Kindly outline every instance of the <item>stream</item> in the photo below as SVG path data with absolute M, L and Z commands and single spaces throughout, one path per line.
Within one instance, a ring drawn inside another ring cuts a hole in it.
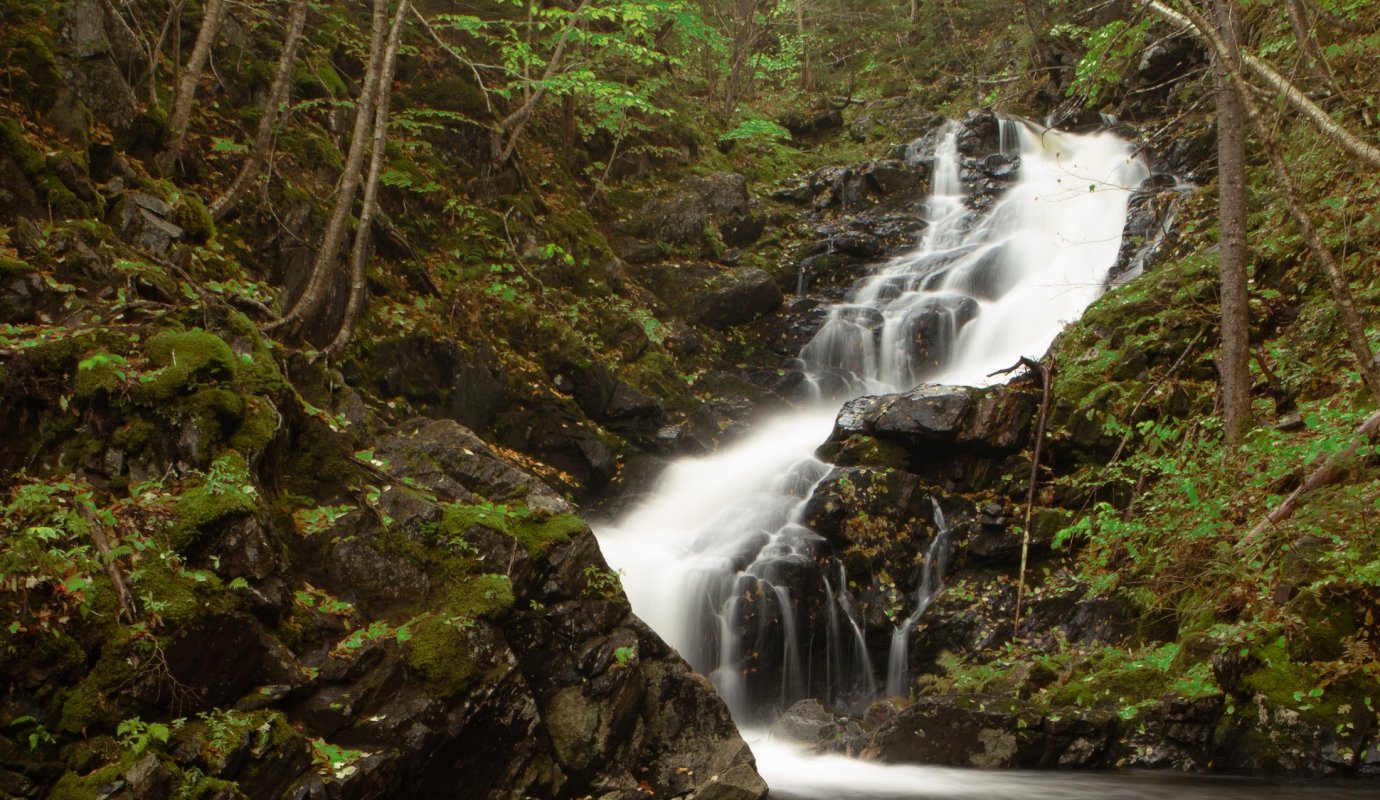
M 877 698 L 906 691 L 906 649 L 917 620 L 942 589 L 948 545 L 943 509 L 935 507 L 936 536 L 929 544 L 914 613 L 897 622 L 888 654 L 869 653 L 864 618 L 837 562 L 817 557 L 821 538 L 801 522 L 803 505 L 832 468 L 813 454 L 828 437 L 841 404 L 855 397 L 904 391 L 919 384 L 982 385 L 1023 356 L 1039 359 L 1061 329 L 1104 291 L 1119 250 L 1130 197 L 1150 172 L 1127 142 L 1109 133 L 1069 134 L 1014 120 L 1003 120 L 1001 150 L 1018 171 L 989 209 L 969 201 L 955 124 L 946 126 L 934 150 L 925 230 L 913 251 L 878 265 L 830 310 L 821 329 L 801 353 L 816 401 L 771 417 L 715 454 L 678 460 L 666 470 L 653 492 L 624 517 L 595 527 L 608 562 L 620 572 L 634 611 L 712 681 L 750 742 L 774 798 L 1244 798 L 1360 796 L 1352 785 L 1241 782 L 1150 773 L 1041 773 L 885 765 L 838 756 L 813 754 L 764 734 L 772 721 L 799 699 L 813 698 L 830 708 L 858 713 Z

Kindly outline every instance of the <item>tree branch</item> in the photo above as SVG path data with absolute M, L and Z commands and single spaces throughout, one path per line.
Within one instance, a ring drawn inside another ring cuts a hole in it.
M 1380 149 L 1361 139 L 1338 123 L 1324 110 L 1318 106 L 1288 80 L 1263 61 L 1249 54 L 1241 53 L 1241 66 L 1243 70 L 1260 80 L 1277 93 L 1296 111 L 1306 118 L 1325 136 L 1347 152 L 1375 168 L 1380 168 Z M 1181 13 L 1157 0 L 1140 0 L 1140 2 L 1167 20 L 1191 30 L 1215 52 L 1230 59 L 1229 49 L 1215 30 L 1191 4 L 1185 3 L 1185 10 Z M 1249 94 L 1242 90 L 1241 95 Z

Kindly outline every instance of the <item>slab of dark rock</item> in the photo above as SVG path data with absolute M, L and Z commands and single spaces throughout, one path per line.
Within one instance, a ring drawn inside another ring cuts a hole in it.
M 758 268 L 738 268 L 722 276 L 717 287 L 707 291 L 695 301 L 691 316 L 694 321 L 718 328 L 725 328 L 751 321 L 775 310 L 781 306 L 784 296 L 780 288 L 769 274 Z
M 996 457 L 1018 452 L 1027 442 L 1039 401 L 1033 392 L 1004 385 L 986 388 L 969 388 L 924 384 L 906 393 L 858 398 L 845 404 L 839 413 L 830 442 L 841 442 L 854 435 L 861 434 L 904 444 L 920 460 L 934 460 L 961 453 Z

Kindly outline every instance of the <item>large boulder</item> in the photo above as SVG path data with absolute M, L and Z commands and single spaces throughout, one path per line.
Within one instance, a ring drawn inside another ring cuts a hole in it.
M 742 268 L 733 270 L 724 276 L 716 287 L 701 295 L 693 305 L 692 320 L 718 328 L 725 328 L 747 322 L 776 310 L 783 302 L 783 293 L 772 277 L 763 270 L 754 268 Z
M 701 247 L 709 245 L 711 235 L 727 247 L 740 247 L 752 244 L 762 235 L 765 222 L 748 190 L 746 178 L 738 173 L 719 172 L 685 179 L 678 188 L 655 194 L 614 226 L 619 233 L 662 245 Z M 624 243 L 623 249 L 631 254 L 640 249 L 630 243 Z
M 997 457 L 1017 452 L 1027 444 L 1039 399 L 1035 393 L 1006 385 L 988 388 L 970 388 L 923 384 L 905 393 L 858 398 L 843 405 L 829 441 L 840 442 L 859 434 L 899 443 L 908 448 L 913 457 L 920 460 L 938 460 L 960 453 Z

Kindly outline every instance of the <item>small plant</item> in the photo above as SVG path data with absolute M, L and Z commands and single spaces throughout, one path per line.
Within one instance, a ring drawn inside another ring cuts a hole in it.
M 311 741 L 312 759 L 318 773 L 325 777 L 333 776 L 338 779 L 343 779 L 354 773 L 357 769 L 354 763 L 370 754 L 363 751 L 353 750 L 335 745 L 318 738 Z
M 636 648 L 632 646 L 623 646 L 614 649 L 615 666 L 621 668 L 629 666 L 636 655 Z
M 136 716 L 122 721 L 118 724 L 116 732 L 121 746 L 129 750 L 136 756 L 140 755 L 147 750 L 150 745 L 155 742 L 166 744 L 169 740 L 171 731 L 166 724 L 156 722 L 146 723 Z
M 583 571 L 586 581 L 584 592 L 586 596 L 599 596 L 609 600 L 617 599 L 622 589 L 620 576 L 618 572 L 593 565 L 587 565 Z

